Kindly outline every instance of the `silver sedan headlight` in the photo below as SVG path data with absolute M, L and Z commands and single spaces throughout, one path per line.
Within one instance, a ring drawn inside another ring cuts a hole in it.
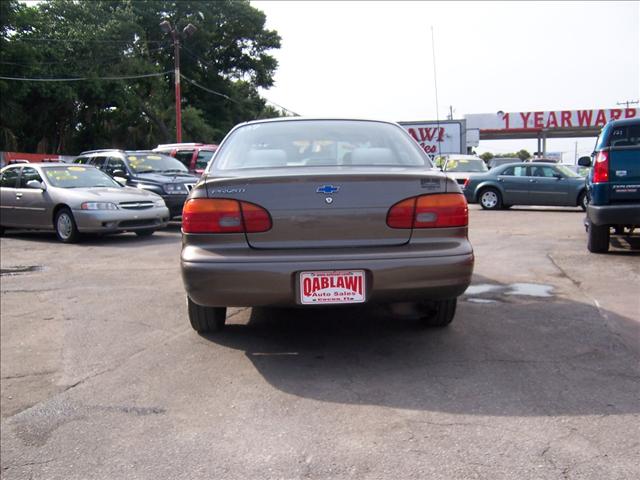
M 81 204 L 81 210 L 118 210 L 118 206 L 116 204 L 108 202 L 85 202 Z
M 161 197 L 160 199 L 154 200 L 154 205 L 157 207 L 164 207 L 166 206 L 165 202 Z

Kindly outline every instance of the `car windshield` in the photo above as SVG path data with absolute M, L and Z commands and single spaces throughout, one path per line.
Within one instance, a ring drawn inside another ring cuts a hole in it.
M 130 167 L 134 173 L 168 173 L 172 172 L 177 173 L 187 173 L 188 170 L 181 162 L 170 156 L 158 153 L 132 153 L 125 155 Z
M 449 159 L 446 164 L 445 171 L 450 172 L 484 172 L 489 170 L 485 163 L 482 159 Z
M 430 168 L 432 164 L 417 144 L 402 128 L 395 125 L 381 122 L 332 120 L 301 120 L 258 123 L 243 126 L 234 131 L 220 148 L 212 169 L 221 170 L 258 168 L 293 167 L 299 168 L 335 166 L 345 167 L 384 166 Z
M 93 167 L 76 165 L 65 167 L 48 167 L 43 170 L 50 184 L 55 187 L 64 188 L 79 188 L 102 187 L 113 187 L 122 188 L 119 184 L 110 177 L 101 171 Z
M 562 165 L 557 165 L 556 168 L 563 174 L 567 177 L 582 177 L 579 174 L 567 167 Z

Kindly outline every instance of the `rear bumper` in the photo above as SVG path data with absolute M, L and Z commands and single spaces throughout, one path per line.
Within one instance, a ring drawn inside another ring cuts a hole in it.
M 627 225 L 640 226 L 640 203 L 632 204 L 608 205 L 601 205 L 603 206 L 589 204 L 587 208 L 587 215 L 590 221 L 595 225 Z
M 463 293 L 471 282 L 474 258 L 469 245 L 469 253 L 449 256 L 421 256 L 398 254 L 392 257 L 347 259 L 336 260 L 335 255 L 328 254 L 324 257 L 315 257 L 311 260 L 301 260 L 280 255 L 271 257 L 265 256 L 259 261 L 246 262 L 210 261 L 185 261 L 184 249 L 181 261 L 182 276 L 187 294 L 196 304 L 208 306 L 289 306 L 300 304 L 298 291 L 299 273 L 303 271 L 334 270 L 365 270 L 366 302 L 394 302 L 432 300 L 458 297 Z
M 155 208 L 134 211 L 116 210 L 112 211 L 102 210 L 91 211 L 81 210 L 74 210 L 73 214 L 79 231 L 86 233 L 105 233 L 127 231 L 146 230 L 151 228 L 156 229 L 165 228 L 169 219 L 169 210 L 165 207 L 153 207 Z

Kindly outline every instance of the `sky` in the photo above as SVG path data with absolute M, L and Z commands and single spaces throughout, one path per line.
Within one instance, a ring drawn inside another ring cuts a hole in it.
M 254 1 L 250 3 L 267 15 L 267 28 L 276 30 L 282 38 L 282 48 L 271 52 L 279 62 L 273 88 L 261 91 L 266 98 L 304 116 L 333 116 L 408 121 L 445 119 L 452 105 L 454 118 L 463 118 L 464 114 L 480 113 L 615 108 L 618 102 L 640 99 L 640 2 L 408 2 L 358 1 L 354 2 Z M 573 163 L 577 141 L 578 155 L 590 154 L 596 138 L 547 140 L 547 150 L 565 152 L 564 161 Z M 506 153 L 525 148 L 531 152 L 536 151 L 536 139 L 528 140 L 482 141 L 476 152 Z M 435 54 L 438 111 L 436 107 L 433 46 Z

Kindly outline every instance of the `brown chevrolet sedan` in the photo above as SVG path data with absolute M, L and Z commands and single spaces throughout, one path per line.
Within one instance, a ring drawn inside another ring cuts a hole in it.
M 222 142 L 212 162 L 184 206 L 182 221 L 183 241 L 181 264 L 191 326 L 199 332 L 217 331 L 224 325 L 227 306 L 298 306 L 302 308 L 371 302 L 382 303 L 413 302 L 420 308 L 427 326 L 445 326 L 454 318 L 457 298 L 470 284 L 474 260 L 472 247 L 467 237 L 468 206 L 456 182 L 435 169 L 415 141 L 397 124 L 376 121 L 290 118 L 245 123 L 234 128 Z

